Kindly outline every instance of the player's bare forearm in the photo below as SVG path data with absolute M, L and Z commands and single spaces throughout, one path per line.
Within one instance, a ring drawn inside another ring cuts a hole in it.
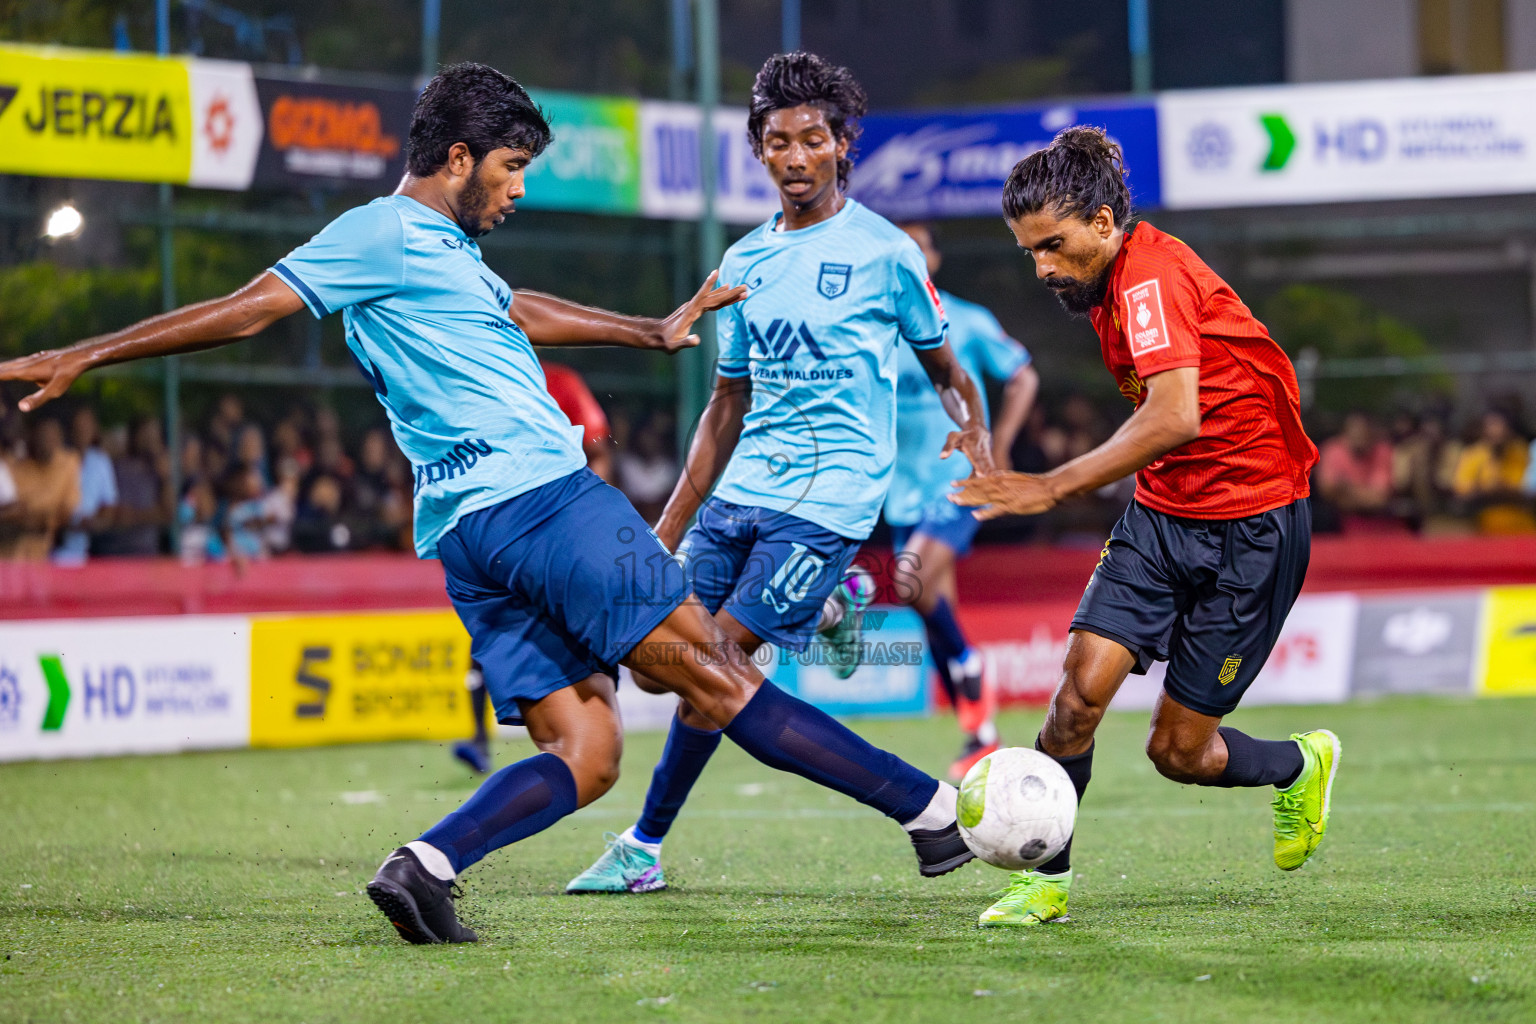
M 714 391 L 695 431 L 683 472 L 665 506 L 656 528 L 657 535 L 670 550 L 675 550 L 694 515 L 725 469 L 739 440 L 746 412 L 752 399 L 750 378 L 717 377 Z
M 714 288 L 718 275 L 718 270 L 709 276 L 696 294 L 666 318 L 629 316 L 579 304 L 540 292 L 515 290 L 510 315 L 536 346 L 577 346 L 610 345 L 673 352 L 698 345 L 699 337 L 691 331 L 699 316 L 738 302 L 746 293 L 745 286 Z
M 122 330 L 85 340 L 65 348 L 46 351 L 0 363 L 0 380 L 22 380 L 40 384 L 39 390 L 18 403 L 21 411 L 30 411 L 63 394 L 78 376 L 93 367 L 145 358 L 200 351 L 252 336 L 272 323 L 303 308 L 300 297 L 270 273 L 264 273 L 239 290 L 227 296 L 187 306 L 139 322 Z
M 1105 443 L 1045 475 L 1058 499 L 1090 492 L 1141 470 L 1172 450 L 1198 437 L 1200 429 L 1198 385 L 1198 367 L 1181 367 L 1154 375 L 1146 380 L 1148 398 Z
M 1010 452 L 1016 439 L 1031 412 L 1038 393 L 1039 375 L 1032 365 L 1025 365 L 1017 370 L 1005 384 L 1000 406 L 993 418 L 991 443 L 994 460 L 1000 470 L 1010 468 L 1011 462 Z
M 1045 512 L 1065 498 L 1095 490 L 1146 467 L 1168 452 L 1198 436 L 1200 428 L 1198 397 L 1198 367 L 1169 370 L 1148 378 L 1149 397 L 1106 443 L 1046 474 L 1000 473 L 988 477 L 978 474 L 957 483 L 950 500 L 959 505 L 979 508 L 973 515 L 984 520 L 1009 514 L 1030 515 Z
M 943 407 L 959 429 L 949 435 L 939 457 L 947 459 L 954 450 L 960 450 L 971 462 L 973 475 L 986 475 L 995 471 L 992 454 L 991 437 L 987 429 L 985 411 L 980 391 L 976 383 L 958 362 L 949 343 L 945 342 L 936 348 L 914 350 L 925 371 L 940 397 Z

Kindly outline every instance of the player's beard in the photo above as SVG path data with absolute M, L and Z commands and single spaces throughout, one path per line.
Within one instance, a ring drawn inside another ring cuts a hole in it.
M 477 238 L 489 233 L 495 225 L 486 226 L 482 215 L 487 206 L 491 190 L 485 183 L 481 175 L 481 167 L 478 163 L 458 198 L 455 220 L 463 232 L 471 238 Z M 473 222 L 467 221 L 465 217 L 474 217 Z
M 1055 276 L 1046 278 L 1043 283 L 1051 290 L 1065 310 L 1072 316 L 1077 318 L 1086 317 L 1091 310 L 1102 304 L 1106 296 L 1112 263 L 1104 268 L 1096 277 L 1088 281 L 1070 277 Z

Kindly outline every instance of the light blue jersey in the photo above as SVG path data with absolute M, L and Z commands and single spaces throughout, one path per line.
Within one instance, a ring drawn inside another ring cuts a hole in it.
M 527 336 L 510 318 L 512 289 L 485 265 L 478 245 L 447 217 L 405 196 L 388 196 L 345 213 L 271 269 L 300 296 L 317 318 L 342 309 L 348 348 L 387 411 L 396 441 L 414 468 L 415 546 L 420 557 L 436 557 L 438 540 L 465 515 L 499 503 L 583 468 L 582 429 L 572 425 L 546 391 L 545 378 Z
M 936 348 L 944 343 L 946 322 L 919 248 L 901 229 L 851 199 L 827 221 L 796 231 L 775 231 L 780 214 L 731 245 L 721 264 L 721 284 L 747 284 L 748 297 L 718 314 L 720 350 L 717 372 L 724 377 L 751 377 L 752 399 L 737 446 L 714 494 L 723 501 L 786 512 L 854 540 L 866 537 L 875 524 L 891 478 L 895 447 L 898 338 L 915 348 Z
M 952 482 L 970 474 L 970 462 L 957 451 L 946 460 L 939 457 L 949 433 L 956 429 L 919 361 L 908 351 L 899 356 L 897 443 L 896 467 L 885 505 L 885 517 L 892 526 L 913 526 L 923 518 L 925 509 L 948 494 Z M 950 323 L 949 340 L 958 360 L 982 393 L 985 408 L 985 379 L 1006 380 L 1031 361 L 1026 349 L 1007 335 L 994 316 L 986 308 L 941 291 L 942 302 Z

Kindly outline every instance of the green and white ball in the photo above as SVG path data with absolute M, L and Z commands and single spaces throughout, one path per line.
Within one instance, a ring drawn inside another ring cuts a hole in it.
M 960 831 L 968 847 L 982 860 L 997 867 L 1012 870 L 1032 869 L 1048 860 L 1063 848 L 1073 833 L 1077 804 L 1074 788 L 1064 769 L 1052 758 L 1032 748 L 1002 748 L 973 765 L 960 784 L 957 810 Z

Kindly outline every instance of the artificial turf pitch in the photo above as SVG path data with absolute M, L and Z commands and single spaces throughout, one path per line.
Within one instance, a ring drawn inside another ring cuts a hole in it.
M 668 892 L 642 896 L 563 896 L 562 884 L 600 853 L 602 833 L 631 823 L 662 740 L 658 733 L 630 737 L 623 780 L 605 799 L 530 841 L 496 853 L 466 874 L 461 913 L 483 936 L 478 946 L 416 947 L 402 943 L 361 891 L 382 857 L 463 798 L 475 783 L 438 744 L 412 743 L 0 766 L 0 1020 L 578 1021 L 639 1020 L 953 1021 L 966 1018 L 1032 1021 L 1536 1021 L 1536 701 L 1393 700 L 1336 707 L 1240 710 L 1231 723 L 1265 737 L 1325 724 L 1342 736 L 1344 754 L 1329 837 L 1313 861 L 1292 875 L 1271 866 L 1267 791 L 1200 790 L 1163 781 L 1141 754 L 1145 714 L 1111 714 L 1099 735 L 1094 779 L 1079 823 L 1071 922 L 1027 931 L 977 930 L 974 919 L 1005 874 L 981 865 L 925 882 L 898 827 L 848 800 L 757 765 L 726 743 L 667 841 Z M 863 733 L 931 770 L 943 767 L 956 742 L 949 720 L 861 723 Z M 1005 737 L 1030 740 L 1041 716 L 1023 712 L 1002 717 Z M 526 742 L 499 745 L 500 765 L 529 751 Z

